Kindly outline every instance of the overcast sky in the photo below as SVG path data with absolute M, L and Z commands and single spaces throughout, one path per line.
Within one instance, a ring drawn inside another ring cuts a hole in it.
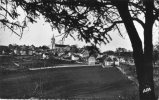
M 47 45 L 47 46 L 51 45 L 51 39 L 53 35 L 55 36 L 59 35 L 57 31 L 55 29 L 53 32 L 49 24 L 44 22 L 43 18 L 40 18 L 37 23 L 31 24 L 29 24 L 29 28 L 26 28 L 23 35 L 22 39 L 21 39 L 16 35 L 14 34 L 6 28 L 7 29 L 0 28 L 0 45 L 6 45 L 13 44 L 24 45 L 22 44 L 28 45 L 32 45 L 38 46 Z M 100 46 L 100 49 L 102 52 L 108 50 L 116 50 L 116 48 L 121 47 L 125 48 L 129 50 L 132 50 L 130 41 L 128 36 L 125 30 L 125 28 L 124 27 L 122 31 L 121 29 L 123 36 L 122 38 L 117 31 L 113 31 L 109 33 L 113 40 L 112 41 L 111 40 L 109 44 L 105 45 L 104 44 Z M 85 44 L 87 43 L 76 40 L 74 40 L 70 37 L 68 37 L 64 42 L 64 44 L 74 45 L 74 44 L 80 47 L 87 45 Z M 153 43 L 155 44 L 158 39 L 158 35 L 159 33 L 158 29 L 155 28 L 153 34 L 154 34 L 153 39 L 154 39 Z M 142 39 L 143 41 L 143 34 L 142 36 L 143 31 L 141 26 L 135 23 L 136 26 L 140 36 Z M 60 43 L 61 37 L 56 37 L 56 43 Z

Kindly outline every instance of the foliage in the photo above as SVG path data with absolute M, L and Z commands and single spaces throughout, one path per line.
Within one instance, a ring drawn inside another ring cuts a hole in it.
M 27 20 L 30 22 L 35 22 L 35 18 L 39 17 L 41 13 L 45 18 L 47 22 L 51 23 L 52 28 L 57 28 L 60 33 L 63 28 L 65 30 L 64 37 L 67 37 L 68 35 L 72 36 L 72 35 L 75 31 L 78 32 L 78 37 L 80 40 L 84 40 L 83 39 L 87 42 L 98 43 L 100 44 L 102 42 L 107 43 L 112 39 L 108 33 L 108 31 L 110 31 L 114 29 L 117 29 L 121 34 L 118 23 L 123 23 L 117 10 L 112 1 L 116 1 L 114 0 L 106 0 L 108 1 L 102 0 L 52 0 L 19 0 L 1 0 L 1 5 L 2 3 L 1 10 L 6 13 L 4 15 L 2 12 L 1 16 L 3 16 L 2 20 L 0 22 L 5 25 L 6 25 L 10 28 L 13 26 L 8 26 L 8 24 L 15 26 L 21 27 L 23 29 L 27 24 Z M 142 18 L 141 20 L 141 15 L 144 14 L 145 9 L 141 0 L 130 0 L 129 2 L 130 12 L 132 16 L 132 19 L 143 25 Z M 17 11 L 18 7 L 20 7 L 24 10 L 26 14 L 25 19 L 23 22 L 23 25 L 20 26 L 19 22 L 15 23 L 10 22 L 6 16 L 10 16 L 13 20 L 16 20 L 20 15 Z M 157 19 L 159 19 L 158 16 L 159 1 L 158 3 L 157 0 L 155 2 L 154 14 L 155 13 Z M 8 6 L 11 6 L 11 12 L 9 12 Z
M 123 23 L 122 19 L 121 19 L 116 7 L 115 6 L 114 1 L 116 2 L 116 0 L 82 0 L 50 0 L 1 0 L 1 6 L 2 13 L 0 13 L 0 15 L 2 18 L 0 21 L 3 25 L 7 26 L 11 30 L 18 35 L 20 35 L 15 32 L 15 27 L 19 27 L 22 32 L 25 27 L 26 27 L 28 22 L 36 22 L 34 18 L 39 18 L 40 14 L 44 16 L 45 20 L 51 24 L 52 28 L 58 29 L 60 33 L 63 29 L 65 33 L 61 33 L 65 38 L 69 35 L 73 37 L 73 35 L 76 31 L 78 33 L 77 35 L 78 39 L 87 41 L 88 42 L 101 44 L 102 42 L 105 43 L 109 43 L 112 39 L 108 33 L 110 31 L 116 29 L 118 30 L 121 36 L 122 36 L 120 29 L 120 23 Z M 133 20 L 136 21 L 143 26 L 144 22 L 142 17 L 145 12 L 145 8 L 143 4 L 142 0 L 129 0 L 129 10 L 131 14 Z M 153 9 L 154 11 L 154 15 L 156 20 L 159 20 L 159 1 L 155 0 L 155 4 Z M 19 21 L 18 20 L 20 13 L 17 12 L 19 8 L 23 9 L 25 13 L 25 17 L 21 24 Z
M 155 50 L 153 52 L 153 59 L 154 65 L 156 63 L 159 58 L 159 51 Z
M 13 0 L 0 0 L 0 22 L 1 28 L 7 28 L 11 30 L 12 32 L 20 37 L 22 37 L 24 29 L 26 28 L 28 23 L 30 22 L 32 23 L 36 21 L 33 18 L 35 17 L 26 14 L 25 12 L 23 13 L 24 12 L 19 12 L 20 9 L 22 9 L 20 5 L 23 1 L 20 3 L 19 1 L 19 4 Z M 24 14 L 23 16 L 20 14 Z M 24 15 L 24 19 L 23 17 Z
M 154 45 L 153 49 L 154 48 L 153 52 L 153 56 L 154 64 L 158 59 L 159 61 L 159 42 L 158 42 Z
M 115 53 L 116 52 L 110 50 L 108 51 L 103 52 L 104 55 L 114 55 Z
M 76 34 L 79 40 L 84 40 L 96 46 L 96 44 L 107 43 L 112 39 L 108 32 L 112 30 L 117 29 L 120 35 L 122 36 L 120 26 L 122 22 L 124 24 L 129 36 L 132 46 L 134 53 L 134 58 L 137 70 L 138 78 L 141 87 L 139 86 L 141 97 L 141 99 L 146 100 L 154 99 L 154 92 L 152 91 L 147 94 L 142 93 L 145 87 L 149 86 L 153 89 L 153 75 L 152 68 L 153 70 L 152 61 L 152 50 L 153 52 L 152 43 L 152 32 L 153 24 L 159 20 L 159 4 L 158 0 L 19 0 L 11 0 L 9 1 L 5 0 L 1 0 L 2 4 L 1 9 L 6 13 L 11 15 L 12 19 L 17 18 L 18 14 L 16 11 L 17 7 L 21 7 L 26 13 L 26 18 L 30 19 L 30 22 L 34 22 L 34 19 L 39 17 L 40 14 L 44 16 L 45 20 L 50 23 L 53 29 L 56 28 L 63 36 L 65 39 L 69 35 L 73 37 L 73 34 Z M 138 22 L 142 27 L 144 31 L 144 46 L 142 46 L 142 42 L 134 24 L 134 21 Z M 8 13 L 7 6 L 4 10 L 4 5 L 11 5 L 12 9 L 13 9 L 13 13 Z M 2 21 L 0 22 L 4 24 L 8 22 L 4 16 Z M 61 32 L 64 30 L 64 33 Z
M 41 48 L 44 50 L 48 50 L 50 48 L 47 46 L 43 45 Z
M 126 52 L 128 51 L 124 48 L 119 47 L 119 48 L 116 49 L 116 52 Z
M 86 51 L 87 49 L 89 52 L 90 57 L 92 55 L 97 57 L 97 56 L 100 52 L 100 50 L 94 45 L 90 46 L 86 46 L 84 47 Z
M 70 52 L 71 51 L 73 53 L 77 53 L 78 51 L 77 45 L 72 45 L 71 48 Z

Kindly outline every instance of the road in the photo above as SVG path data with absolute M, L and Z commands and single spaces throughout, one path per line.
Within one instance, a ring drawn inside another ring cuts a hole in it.
M 135 88 L 135 87 L 132 81 L 131 81 L 126 77 L 116 68 L 103 68 L 100 66 L 85 66 L 79 67 L 75 66 L 77 67 L 69 67 L 53 68 L 41 70 L 32 70 L 21 72 L 0 73 L 0 98 L 32 98 L 30 97 L 39 98 L 104 98 L 107 100 L 113 100 L 119 95 L 123 92 L 131 91 L 132 92 Z
M 64 68 L 68 67 L 66 68 L 75 67 L 89 67 L 87 66 L 91 67 L 93 65 L 81 64 L 60 64 L 58 65 L 45 67 L 35 68 L 29 68 L 29 70 L 38 70 L 49 69 L 60 68 Z M 100 66 L 100 64 L 96 64 L 95 66 Z

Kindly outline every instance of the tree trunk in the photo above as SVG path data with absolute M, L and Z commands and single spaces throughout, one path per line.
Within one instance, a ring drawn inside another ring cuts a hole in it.
M 143 77 L 144 79 L 143 84 L 145 84 L 145 86 L 141 88 L 141 90 L 145 89 L 146 90 L 146 89 L 150 91 L 145 91 L 145 92 L 141 94 L 142 97 L 146 97 L 147 99 L 145 100 L 155 100 L 154 86 L 153 77 L 153 51 L 152 36 L 152 32 L 154 20 L 153 15 L 153 6 L 154 0 L 145 0 L 143 1 L 146 9 L 145 18 L 144 33 L 144 67 L 143 71 L 144 77 Z
M 144 28 L 145 29 L 144 32 L 146 36 L 145 37 L 145 44 L 144 53 L 142 47 L 142 43 L 137 31 L 135 27 L 132 19 L 128 9 L 128 0 L 124 0 L 120 1 L 114 0 L 114 4 L 117 8 L 125 26 L 129 36 L 132 46 L 133 50 L 133 54 L 136 67 L 137 77 L 139 84 L 139 95 L 140 100 L 155 100 L 154 86 L 153 79 L 153 73 L 152 56 L 152 29 L 151 22 L 147 23 Z M 145 58 L 146 56 L 146 60 Z

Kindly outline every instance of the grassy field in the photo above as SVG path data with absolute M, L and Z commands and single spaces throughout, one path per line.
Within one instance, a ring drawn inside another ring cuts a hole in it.
M 131 77 L 131 81 L 132 80 L 136 83 L 138 84 L 136 70 L 135 65 L 132 65 L 122 64 L 118 67 L 121 67 L 122 71 L 123 69 L 125 73 L 124 73 L 127 77 Z M 156 96 L 158 96 L 159 98 L 159 66 L 158 68 L 159 64 L 158 64 L 156 65 L 155 66 L 153 70 L 154 70 L 153 73 L 154 80 L 155 90 Z
M 40 58 L 39 56 L 13 56 L 7 55 L 9 56 L 5 55 L 7 56 L 0 56 L 0 71 L 12 71 L 19 70 L 17 71 L 24 70 L 28 70 L 28 68 L 36 68 L 34 67 L 38 68 L 41 67 L 54 66 L 62 64 L 76 64 L 76 62 L 74 61 L 69 61 L 56 58 L 52 57 L 49 59 L 45 59 L 45 60 Z
M 127 93 L 131 93 L 136 90 L 136 87 L 133 82 L 129 80 L 116 68 L 103 69 L 102 67 L 98 66 L 91 66 L 89 67 L 63 68 L 44 70 L 32 71 L 16 72 L 12 72 L 8 73 L 6 72 L 0 73 L 0 98 L 32 98 L 30 97 L 39 98 L 104 98 L 107 100 L 118 100 L 116 99 L 120 94 Z

